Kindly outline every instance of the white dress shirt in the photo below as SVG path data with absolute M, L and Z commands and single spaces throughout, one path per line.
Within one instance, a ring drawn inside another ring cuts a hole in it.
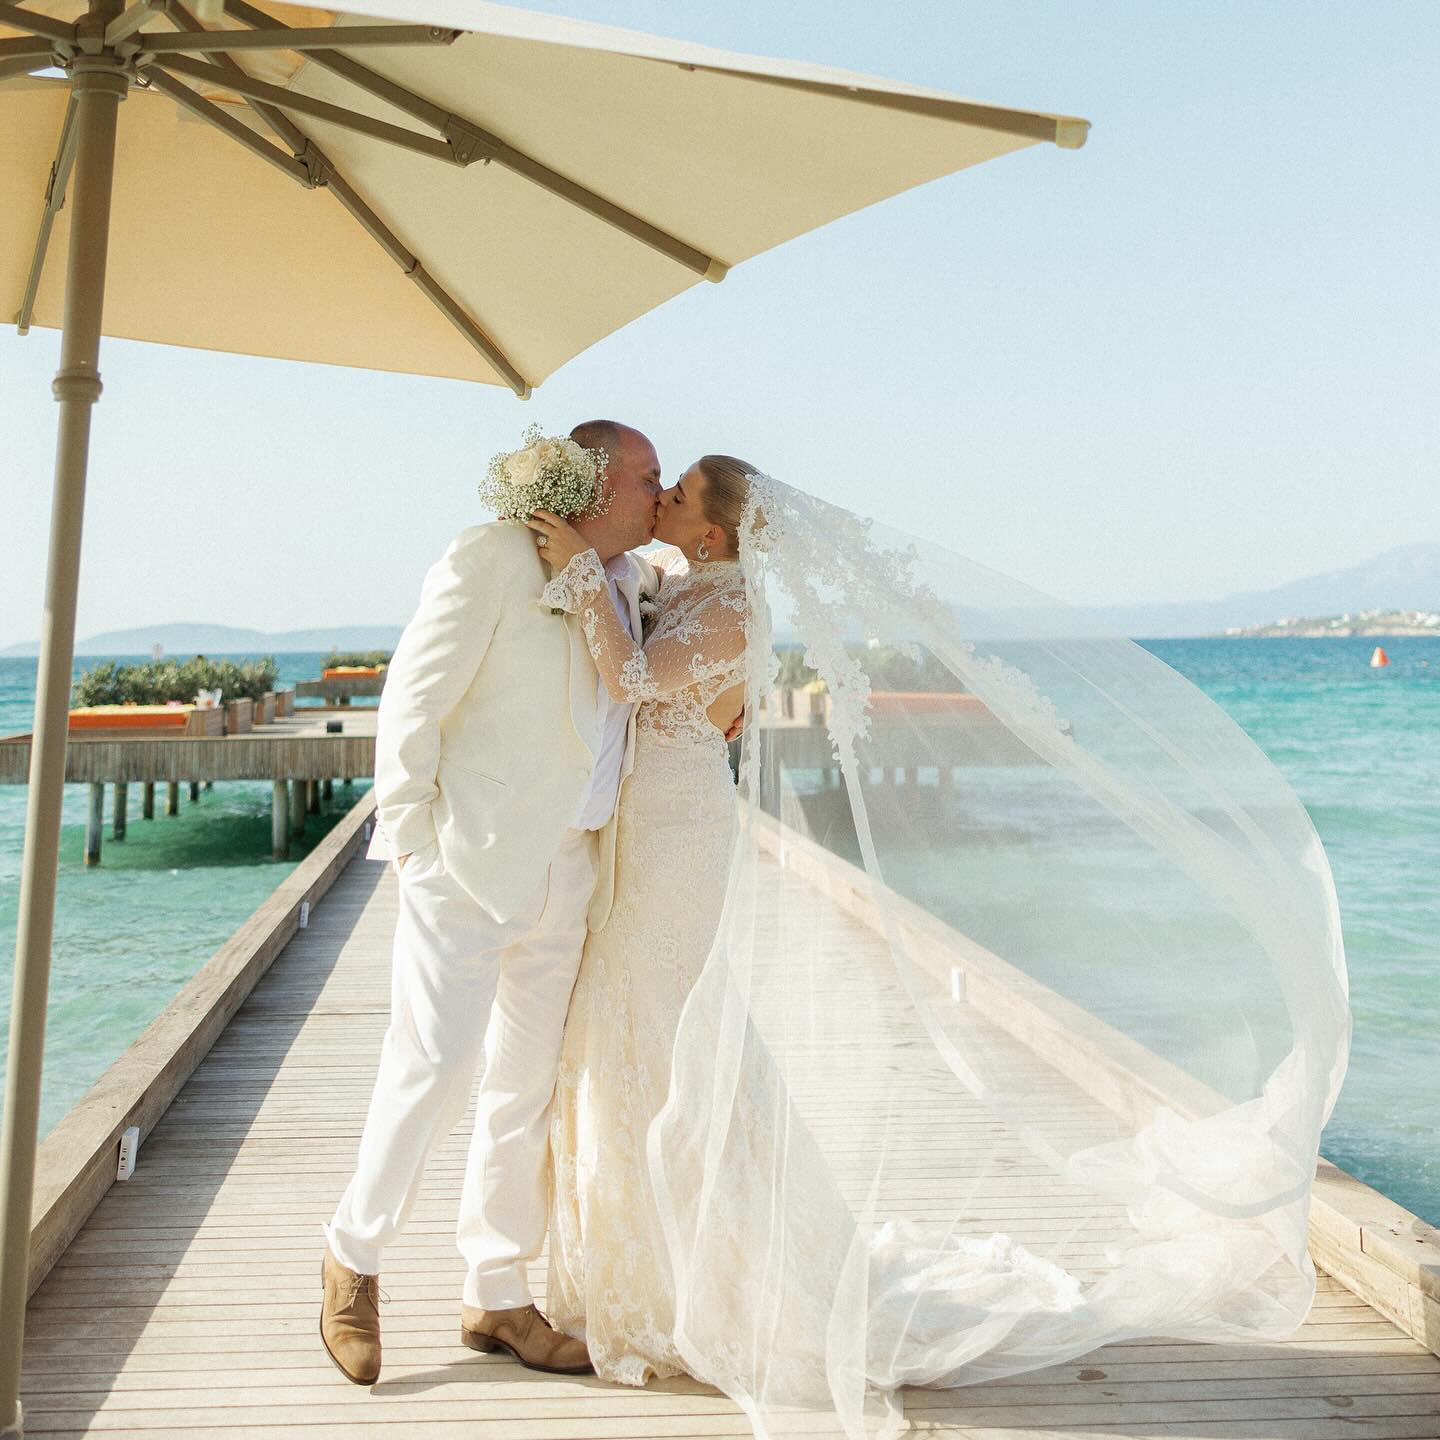
M 628 726 L 633 705 L 612 700 L 602 677 L 597 676 L 597 728 L 596 763 L 587 788 L 582 796 L 573 828 L 584 830 L 603 829 L 614 813 L 625 750 Z M 606 563 L 605 570 L 610 600 L 627 634 L 634 639 L 629 608 L 618 588 L 617 580 L 626 574 L 628 562 L 623 552 Z

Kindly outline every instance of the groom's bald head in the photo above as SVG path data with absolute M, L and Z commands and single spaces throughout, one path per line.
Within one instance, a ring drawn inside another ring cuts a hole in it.
M 570 437 L 585 449 L 602 449 L 607 457 L 606 488 L 610 496 L 609 508 L 602 515 L 582 517 L 573 521 L 604 559 L 647 543 L 652 537 L 660 484 L 660 464 L 653 443 L 639 430 L 612 420 L 596 419 L 575 426 Z
M 626 435 L 645 438 L 639 431 L 615 421 L 606 419 L 597 419 L 579 423 L 570 433 L 570 438 L 586 449 L 604 449 L 608 452 L 619 446 Z

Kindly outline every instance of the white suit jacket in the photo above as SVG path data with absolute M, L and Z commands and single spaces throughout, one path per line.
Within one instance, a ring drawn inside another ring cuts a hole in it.
M 392 657 L 379 706 L 375 777 L 377 820 L 367 856 L 385 860 L 438 843 L 444 868 L 496 921 L 537 918 L 545 900 L 548 866 L 562 836 L 574 820 L 600 741 L 596 699 L 598 677 L 577 616 L 556 613 L 538 601 L 550 574 L 527 527 L 503 521 L 463 529 L 425 576 L 420 602 Z M 589 913 L 591 929 L 603 927 L 613 901 L 614 817 L 600 836 L 600 871 Z M 632 553 L 626 574 L 616 582 L 640 635 L 639 592 L 657 587 L 653 566 Z M 620 783 L 633 766 L 634 715 L 631 711 Z

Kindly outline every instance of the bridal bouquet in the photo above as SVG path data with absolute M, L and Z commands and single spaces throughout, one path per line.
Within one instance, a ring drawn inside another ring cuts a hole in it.
M 600 515 L 608 508 L 609 498 L 604 486 L 607 458 L 603 449 L 586 449 L 568 437 L 546 437 L 538 425 L 531 425 L 524 434 L 525 445 L 517 451 L 496 455 L 491 461 L 485 478 L 478 487 L 481 501 L 499 516 L 518 519 L 539 508 L 567 518 L 583 514 Z

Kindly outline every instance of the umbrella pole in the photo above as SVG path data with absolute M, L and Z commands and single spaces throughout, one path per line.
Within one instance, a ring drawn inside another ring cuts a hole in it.
M 29 1268 L 29 1242 L 66 749 L 83 510 L 92 408 L 102 392 L 98 367 L 118 110 L 130 83 L 113 56 L 81 54 L 71 64 L 77 135 L 60 367 L 52 385 L 60 406 L 44 613 L 42 624 L 18 917 L 13 997 L 0 1150 L 0 1440 L 24 1434 L 19 1385 Z M 91 12 L 81 23 L 103 27 L 118 11 L 123 0 L 92 0 Z

